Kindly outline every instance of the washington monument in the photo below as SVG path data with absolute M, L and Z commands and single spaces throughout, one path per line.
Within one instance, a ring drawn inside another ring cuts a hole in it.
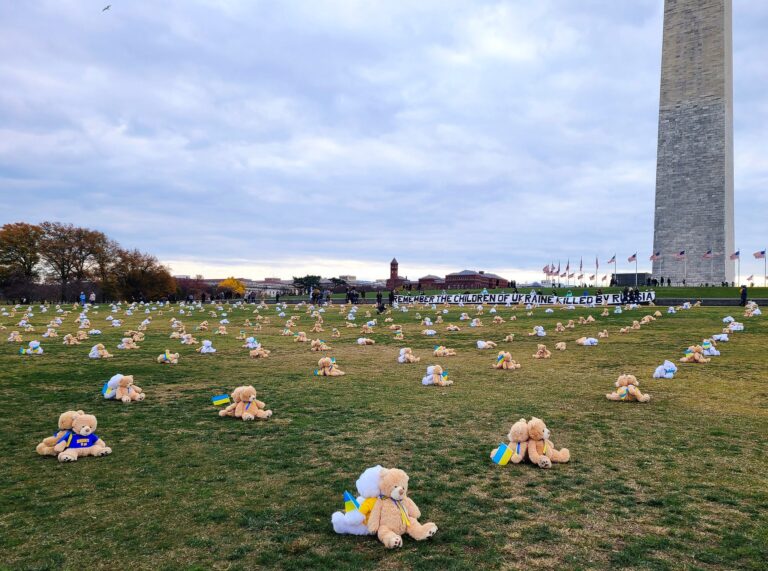
M 732 57 L 732 0 L 665 0 L 658 139 L 654 234 L 654 252 L 661 256 L 653 264 L 653 275 L 680 283 L 684 278 L 688 284 L 730 282 L 734 280 L 734 262 L 728 258 L 734 251 L 733 125 Z

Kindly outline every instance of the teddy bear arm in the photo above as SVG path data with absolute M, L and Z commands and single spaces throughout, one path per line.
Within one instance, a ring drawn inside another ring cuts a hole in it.
M 528 448 L 528 442 L 519 442 L 519 454 L 517 451 L 517 444 L 511 443 L 510 445 L 514 446 L 514 451 L 510 460 L 515 464 L 522 462 L 525 459 Z
M 382 506 L 382 502 L 380 501 L 376 501 L 368 517 L 367 527 L 370 533 L 375 533 L 378 531 L 380 524 Z
M 421 517 L 421 513 L 418 507 L 415 503 L 411 498 L 406 496 L 407 497 L 403 500 L 403 504 L 409 517 L 415 518 L 417 519 Z
M 63 452 L 67 449 L 67 445 L 66 441 L 62 441 L 57 443 L 56 443 L 53 448 L 54 452 L 59 453 Z
M 570 454 L 568 449 L 564 448 L 558 450 L 554 446 L 551 441 L 547 440 L 546 443 L 547 443 L 548 455 L 550 459 L 554 462 L 558 462 L 563 463 L 568 462 L 570 458 Z
M 258 400 L 253 401 L 253 403 L 255 406 L 261 409 L 265 408 L 266 407 L 266 403 L 263 402 Z
M 537 446 L 535 442 L 531 443 L 528 443 L 527 448 L 528 455 L 532 463 L 538 464 L 542 456 L 539 452 Z

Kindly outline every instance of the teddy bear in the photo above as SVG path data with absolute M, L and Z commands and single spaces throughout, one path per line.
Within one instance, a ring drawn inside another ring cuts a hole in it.
M 565 351 L 567 347 L 565 342 L 559 342 L 555 344 L 555 350 L 564 351 Z
M 641 328 L 641 324 L 636 320 L 634 320 L 630 328 L 633 330 L 638 330 Z
M 616 390 L 610 393 L 606 394 L 606 399 L 614 401 L 626 401 L 630 402 L 635 401 L 643 403 L 650 401 L 650 395 L 642 393 L 639 388 L 639 382 L 634 375 L 626 374 L 621 374 L 615 384 Z
M 528 443 L 527 450 L 530 461 L 534 464 L 542 468 L 551 468 L 553 462 L 558 463 L 567 463 L 570 459 L 570 454 L 568 449 L 564 448 L 557 450 L 549 439 L 550 433 L 543 420 L 533 417 L 527 422 L 528 434 Z
M 703 340 L 702 345 L 703 352 L 702 350 L 702 354 L 708 357 L 716 356 L 720 356 L 720 351 L 716 349 L 716 341 L 711 338 Z
M 112 358 L 113 356 L 108 352 L 103 344 L 99 343 L 91 348 L 89 354 L 89 358 L 94 359 Z
M 504 338 L 504 342 L 513 342 L 514 340 L 515 334 L 511 333 Z
M 389 326 L 388 329 L 392 331 L 398 331 L 402 329 L 402 325 L 397 324 L 393 324 Z
M 687 363 L 707 363 L 711 361 L 711 359 L 704 356 L 704 350 L 702 346 L 698 345 L 688 347 L 685 352 L 685 356 L 680 359 L 680 362 Z
M 426 330 L 422 330 L 421 334 L 425 336 L 434 336 L 438 333 L 433 329 L 424 329 Z
M 470 327 L 476 328 L 484 326 L 479 318 L 474 318 L 470 323 Z
M 84 411 L 79 410 L 77 411 L 66 411 L 59 416 L 58 425 L 58 430 L 53 436 L 47 437 L 36 447 L 36 451 L 39 455 L 50 456 L 56 456 L 58 452 L 55 452 L 54 447 L 61 437 L 68 431 L 72 429 L 72 425 L 74 418 L 78 415 L 84 414 Z
M 305 332 L 301 331 L 300 331 L 294 335 L 294 342 L 309 342 L 309 340 L 307 337 Z
M 422 380 L 422 385 L 427 386 L 431 385 L 442 386 L 448 386 L 453 384 L 454 381 L 448 380 L 447 372 L 443 371 L 442 367 L 438 365 L 429 366 L 425 375 Z
M 193 334 L 189 333 L 186 333 L 181 336 L 181 344 L 188 345 L 195 345 L 200 343 L 194 338 Z
M 602 317 L 607 317 L 609 316 L 609 312 L 607 308 L 606 308 L 602 311 L 601 316 Z
M 398 330 L 393 338 L 395 340 L 402 340 L 404 339 L 404 335 L 402 330 Z
M 88 339 L 88 333 L 85 331 L 79 330 L 81 331 L 77 331 L 76 337 L 77 341 L 83 341 Z
M 585 318 L 582 316 L 581 315 L 578 319 L 578 324 L 581 325 L 585 324 L 586 322 Z
M 454 324 L 450 324 L 446 327 L 446 331 L 452 332 L 456 332 L 461 330 L 460 327 Z
M 575 329 L 575 324 L 574 320 L 569 320 L 566 326 L 564 327 L 567 329 Z
M 24 342 L 22 337 L 18 331 L 11 331 L 11 332 L 7 340 L 7 342 L 12 343 L 20 343 Z
M 537 351 L 532 357 L 536 359 L 548 359 L 551 357 L 551 353 L 544 344 L 537 344 Z
M 607 329 L 605 329 L 603 330 L 598 332 L 598 339 L 604 338 L 608 338 L 609 334 Z
M 434 347 L 433 356 L 438 357 L 443 357 L 454 356 L 456 355 L 456 351 L 452 349 L 449 349 L 444 346 L 440 345 Z
M 374 345 L 375 341 L 369 338 L 362 337 L 357 339 L 357 344 L 360 345 Z
M 159 355 L 156 360 L 160 364 L 170 364 L 174 365 L 178 363 L 179 359 L 179 353 L 171 353 L 166 349 L 164 353 Z
M 202 322 L 198 325 L 197 330 L 202 331 L 208 331 L 209 327 L 209 324 L 207 320 Z
M 216 335 L 228 335 L 227 331 L 226 326 L 222 325 L 220 325 L 214 333 Z
M 63 344 L 67 346 L 78 345 L 80 344 L 80 341 L 75 337 L 71 334 L 68 334 L 64 336 L 63 340 Z
M 249 351 L 249 358 L 266 358 L 270 356 L 271 350 L 267 350 L 260 346 L 256 348 Z
M 222 417 L 228 416 L 238 418 L 246 421 L 258 419 L 263 420 L 269 419 L 273 414 L 271 410 L 265 410 L 266 404 L 256 398 L 257 392 L 253 386 L 239 386 L 231 394 L 232 403 L 225 408 L 219 411 L 219 416 Z
M 565 332 L 565 328 L 563 324 L 561 322 L 557 322 L 555 329 L 555 331 L 559 333 L 564 332 Z
M 528 333 L 528 336 L 537 336 L 541 337 L 546 336 L 546 333 L 543 326 L 539 325 L 538 325 L 533 328 L 532 332 Z
M 51 338 L 58 337 L 58 334 L 55 329 L 51 328 L 48 328 L 44 334 L 43 333 L 42 337 L 47 338 Z
M 512 370 L 521 368 L 521 364 L 514 360 L 509 352 L 502 351 L 498 353 L 495 363 L 491 366 L 496 369 L 508 370 Z
M 390 469 L 382 468 L 380 472 L 379 487 L 381 494 L 372 509 L 368 517 L 368 530 L 376 534 L 380 541 L 388 548 L 402 547 L 402 535 L 406 534 L 418 541 L 424 540 L 434 536 L 438 529 L 433 522 L 422 524 L 417 521 L 421 514 L 418 506 L 407 496 L 409 477 L 404 471 L 396 468 Z
M 329 350 L 330 348 L 323 340 L 317 339 L 312 339 L 310 345 L 311 350 L 316 352 Z
M 620 328 L 619 331 L 620 334 L 624 334 L 629 333 L 630 330 L 629 327 L 622 327 L 624 328 Z
M 415 356 L 412 352 L 412 348 L 406 347 L 405 348 L 401 348 L 399 353 L 398 360 L 399 363 L 416 363 L 420 361 L 420 358 Z
M 585 323 L 592 323 L 596 320 L 595 319 L 590 313 L 590 316 L 589 314 L 585 320 Z
M 351 494 L 345 492 L 344 496 L 345 502 L 345 511 L 334 512 L 331 519 L 334 532 L 338 534 L 365 535 L 370 535 L 374 533 L 368 530 L 368 518 L 381 493 L 379 488 L 380 474 L 382 466 L 378 465 L 366 469 L 356 481 L 358 495 L 355 500 L 351 502 Z
M 521 463 L 526 458 L 528 443 L 528 424 L 525 418 L 521 418 L 512 425 L 508 434 L 509 445 L 506 447 L 511 451 L 511 455 L 503 465 L 510 461 L 515 464 Z M 495 448 L 490 455 L 491 459 L 500 464 L 502 463 L 496 458 L 500 448 Z
M 364 324 L 361 329 L 360 332 L 363 334 L 369 334 L 373 333 L 373 329 L 369 326 L 366 324 Z
M 142 389 L 134 384 L 134 379 L 132 375 L 121 375 L 121 378 L 119 379 L 115 393 L 115 400 L 119 400 L 125 403 L 129 403 L 133 401 L 143 401 L 146 396 Z
M 442 316 L 440 315 L 438 315 L 435 321 L 435 324 L 442 324 L 444 321 Z
M 665 360 L 664 363 L 656 368 L 653 375 L 653 378 L 661 378 L 672 379 L 677 371 L 677 366 L 673 363 L 668 360 Z
M 496 315 L 493 319 L 493 324 L 501 324 L 505 322 L 505 320 L 500 316 Z
M 58 440 L 53 449 L 58 455 L 59 462 L 70 462 L 77 461 L 79 457 L 92 456 L 104 456 L 109 454 L 113 451 L 96 435 L 97 421 L 95 415 L 85 414 L 78 414 L 73 417 L 71 429 L 66 431 Z
M 196 352 L 198 352 L 202 355 L 203 354 L 212 354 L 216 352 L 216 349 L 212 346 L 212 342 L 209 340 L 204 340 L 201 346 L 196 349 Z
M 334 358 L 328 357 L 322 357 L 318 362 L 318 368 L 314 372 L 315 376 L 341 376 L 345 375 L 345 372 L 341 371 L 337 366 Z
M 139 349 L 140 347 L 136 345 L 131 337 L 124 337 L 121 342 L 117 347 L 118 349 L 125 350 Z
M 320 321 L 317 321 L 313 326 L 310 331 L 313 332 L 323 332 L 324 330 L 322 326 Z
M 598 339 L 589 337 L 581 337 L 576 340 L 576 344 L 583 346 L 596 346 L 598 343 Z

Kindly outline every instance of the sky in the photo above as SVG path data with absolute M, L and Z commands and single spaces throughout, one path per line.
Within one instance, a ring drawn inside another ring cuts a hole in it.
M 248 277 L 351 274 L 364 279 L 386 278 L 393 255 L 400 261 L 400 274 L 411 278 L 466 269 L 484 270 L 522 281 L 541 277 L 541 267 L 550 262 L 593 265 L 597 255 L 603 272 L 615 252 L 622 272 L 635 268 L 625 260 L 637 250 L 641 270 L 651 267 L 663 0 L 465 0 L 374 1 L 346 0 L 188 0 L 148 1 L 106 0 L 0 0 L 0 222 L 57 220 L 102 230 L 125 246 L 152 252 L 177 274 Z M 750 253 L 767 247 L 768 173 L 768 2 L 733 0 L 736 245 L 742 250 L 742 276 L 763 271 Z

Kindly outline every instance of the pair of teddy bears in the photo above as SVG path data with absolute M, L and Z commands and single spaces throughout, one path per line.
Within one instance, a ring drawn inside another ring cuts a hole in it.
M 402 364 L 407 363 L 416 363 L 420 361 L 420 358 L 415 356 L 412 351 L 411 347 L 400 348 L 398 359 L 398 362 Z
M 103 344 L 99 343 L 91 348 L 89 354 L 89 358 L 94 359 L 98 359 L 111 358 L 114 356 L 108 352 Z
M 310 344 L 311 350 L 317 352 L 330 350 L 330 348 L 323 340 L 319 339 L 313 339 Z
M 219 411 L 219 416 L 223 417 L 227 416 L 231 417 L 240 418 L 245 421 L 258 419 L 263 420 L 269 419 L 273 414 L 271 410 L 265 410 L 266 404 L 256 398 L 257 392 L 253 386 L 239 386 L 231 394 L 231 403 L 226 408 Z
M 521 364 L 514 360 L 509 352 L 502 351 L 499 352 L 495 362 L 492 366 L 496 369 L 507 370 L 521 369 Z
M 334 530 L 337 534 L 374 535 L 389 549 L 403 546 L 403 534 L 419 541 L 433 537 L 439 528 L 432 522 L 422 524 L 417 520 L 422 516 L 419 508 L 408 495 L 409 478 L 406 472 L 397 468 L 387 469 L 378 465 L 365 470 L 358 479 L 356 483 L 358 494 L 357 499 L 348 492 L 344 492 L 345 510 L 333 513 L 331 519 Z
M 166 349 L 164 353 L 159 355 L 156 359 L 157 364 L 169 364 L 174 365 L 178 363 L 180 357 L 180 353 L 171 353 Z
M 536 353 L 532 355 L 533 358 L 538 359 L 548 359 L 551 357 L 551 353 L 544 344 L 538 344 Z
M 121 350 L 130 350 L 141 349 L 134 341 L 132 337 L 123 337 L 120 344 L 116 347 Z
M 35 340 L 34 341 L 30 341 L 27 348 L 22 348 L 19 350 L 19 354 L 24 355 L 43 355 L 44 351 L 39 341 Z
M 478 340 L 476 344 L 477 349 L 493 349 L 497 347 L 496 343 L 492 341 Z
M 322 357 L 318 362 L 318 368 L 314 372 L 314 376 L 342 376 L 346 373 L 342 371 L 336 366 L 335 358 L 327 357 Z
M 58 423 L 58 430 L 53 436 L 45 438 L 36 448 L 37 454 L 45 456 L 56 456 L 60 462 L 70 462 L 77 461 L 79 457 L 92 456 L 101 457 L 109 454 L 113 451 L 96 435 L 97 420 L 94 415 L 86 414 L 81 410 L 76 411 L 66 411 L 60 415 Z
M 680 362 L 687 363 L 706 363 L 710 362 L 710 358 L 705 357 L 704 353 L 704 349 L 701 345 L 689 346 L 685 351 L 684 357 L 680 358 Z
M 456 352 L 454 349 L 450 349 L 444 346 L 440 345 L 439 346 L 435 346 L 433 352 L 433 356 L 438 357 L 443 357 L 456 356 Z
M 616 390 L 610 393 L 606 394 L 606 398 L 613 401 L 640 402 L 645 403 L 650 401 L 650 395 L 642 393 L 639 388 L 639 382 L 634 375 L 626 374 L 621 374 L 615 384 Z
M 129 403 L 135 401 L 143 401 L 146 395 L 142 389 L 134 384 L 134 377 L 131 375 L 123 375 L 119 373 L 112 377 L 104 385 L 102 389 L 102 393 L 105 399 L 110 400 L 116 400 L 125 403 Z
M 443 370 L 441 366 L 437 365 L 427 367 L 427 371 L 422 380 L 422 385 L 427 386 L 433 385 L 440 386 L 448 386 L 453 384 L 453 381 L 449 380 L 447 372 Z
M 66 346 L 78 345 L 81 343 L 80 342 L 76 337 L 71 334 L 68 334 L 64 336 L 63 340 L 63 344 Z
M 499 465 L 505 465 L 510 461 L 516 464 L 523 462 L 526 457 L 534 464 L 545 469 L 551 468 L 553 463 L 567 463 L 570 459 L 570 451 L 566 448 L 556 449 L 550 439 L 550 432 L 543 420 L 533 417 L 528 421 L 523 417 L 511 426 L 508 436 L 509 444 L 503 443 L 491 452 L 490 458 Z
M 362 337 L 357 339 L 357 341 L 356 341 L 358 345 L 374 345 L 375 341 L 374 340 L 369 338 Z
M 453 332 L 457 332 L 461 330 L 460 327 L 454 324 L 450 324 L 446 327 L 446 331 Z

